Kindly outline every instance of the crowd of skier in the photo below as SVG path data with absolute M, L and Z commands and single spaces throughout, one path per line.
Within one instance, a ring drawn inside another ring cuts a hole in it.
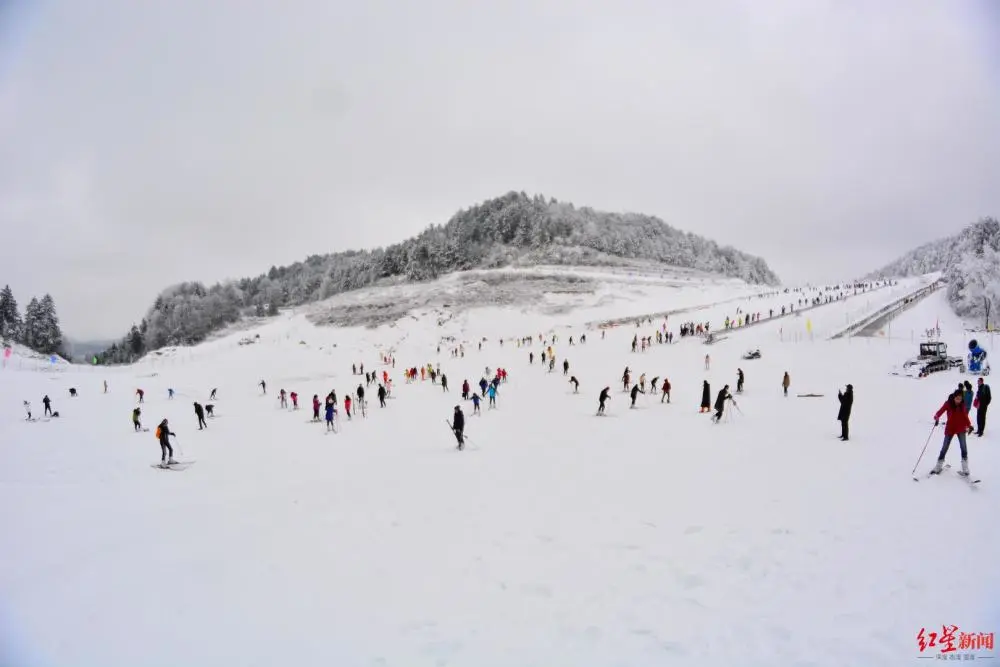
M 932 474 L 941 473 L 952 440 L 958 437 L 961 454 L 961 475 L 969 476 L 967 436 L 975 432 L 979 438 L 985 433 L 987 410 L 991 402 L 990 388 L 980 376 L 976 392 L 969 381 L 961 382 L 934 415 L 935 428 L 945 416 L 945 438 Z M 382 371 L 365 371 L 364 363 L 351 365 L 352 375 L 359 378 L 357 387 L 343 394 L 343 401 L 339 400 L 336 390 L 330 390 L 322 400 L 318 393 L 311 396 L 312 422 L 326 422 L 326 432 L 338 433 L 341 411 L 348 422 L 356 417 L 367 418 L 367 392 L 374 391 L 383 410 L 392 396 L 393 382 L 389 372 L 397 366 L 392 352 L 381 354 Z M 481 415 L 481 403 L 485 400 L 491 410 L 496 408 L 500 387 L 508 381 L 508 369 L 486 367 L 475 385 L 463 377 L 460 400 L 472 402 L 472 415 Z M 648 380 L 645 372 L 636 375 L 627 365 L 621 377 L 621 391 L 629 396 L 629 407 L 635 409 L 640 395 L 659 395 L 660 403 L 671 403 L 672 384 L 667 377 L 657 375 Z M 531 348 L 527 355 L 528 366 L 535 366 L 537 348 L 541 367 L 551 373 L 556 371 L 557 358 L 555 348 L 561 337 L 553 332 L 547 337 L 541 334 L 512 339 L 517 348 Z M 700 412 L 710 414 L 712 422 L 718 424 L 726 417 L 728 410 L 743 414 L 727 383 L 713 396 L 709 379 L 702 382 Z M 428 363 L 403 369 L 404 382 L 408 385 L 429 380 L 446 394 L 450 392 L 448 376 L 442 371 L 440 363 Z M 648 335 L 635 334 L 631 341 L 631 353 L 645 352 L 655 344 L 671 344 L 675 338 L 664 317 L 663 323 Z M 840 440 L 849 441 L 849 426 L 854 400 L 854 387 L 848 383 L 843 391 L 838 391 L 838 420 L 841 425 Z M 176 436 L 166 418 L 157 425 L 155 436 L 161 448 L 161 467 L 176 465 L 170 438 Z M 465 414 L 460 404 L 455 405 L 447 422 L 455 437 L 459 451 L 466 447 Z M 193 401 L 193 410 L 199 430 L 207 429 L 214 414 L 214 403 Z M 710 323 L 683 322 L 679 327 L 680 337 L 711 335 Z M 149 431 L 142 424 L 142 407 L 145 402 L 145 390 L 136 388 L 137 405 L 132 409 L 132 422 L 135 432 Z M 299 410 L 299 393 L 280 388 L 277 395 L 279 409 Z M 761 313 L 744 313 L 739 308 L 734 319 L 725 318 L 723 329 L 754 323 L 761 317 Z M 564 357 L 559 365 L 574 394 L 579 393 L 581 383 L 576 375 L 570 374 L 570 360 Z M 598 395 L 597 416 L 605 415 L 611 396 L 610 386 L 603 386 Z M 746 376 L 741 367 L 735 371 L 735 395 L 744 393 Z M 46 419 L 60 416 L 52 409 L 52 399 L 46 394 L 42 400 Z M 790 374 L 785 370 L 780 382 L 783 394 L 787 399 L 791 382 Z M 452 346 L 450 354 L 453 359 L 465 359 L 465 344 Z M 568 346 L 587 344 L 587 334 L 568 337 Z M 35 421 L 29 401 L 23 401 L 28 421 Z M 258 384 L 262 395 L 267 395 L 267 381 L 262 379 Z M 705 371 L 711 370 L 711 357 L 707 353 L 704 359 Z M 209 394 L 209 401 L 216 401 L 218 389 L 213 388 Z M 167 399 L 172 400 L 176 394 L 173 388 L 167 388 Z M 651 318 L 635 322 L 637 327 L 652 323 Z M 970 416 L 973 406 L 977 411 L 975 428 Z M 70 398 L 78 396 L 75 388 L 70 388 Z M 477 341 L 480 352 L 487 339 Z M 601 340 L 606 339 L 606 331 L 601 329 Z M 104 381 L 104 393 L 109 391 Z

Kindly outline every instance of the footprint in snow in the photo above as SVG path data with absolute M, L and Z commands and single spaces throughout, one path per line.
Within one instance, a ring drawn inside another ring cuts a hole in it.
M 539 597 L 548 598 L 552 598 L 552 592 L 549 587 L 542 585 L 527 585 L 522 587 L 522 592 L 528 594 Z

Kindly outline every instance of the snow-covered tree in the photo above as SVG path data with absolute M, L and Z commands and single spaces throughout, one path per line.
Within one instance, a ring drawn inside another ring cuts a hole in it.
M 33 297 L 29 302 L 25 310 L 22 332 L 21 342 L 28 347 L 33 349 L 37 349 L 37 343 L 41 337 L 41 309 L 39 301 Z
M 128 336 L 128 348 L 132 355 L 137 358 L 141 356 L 145 349 L 145 344 L 144 337 L 138 326 L 133 324 L 132 328 Z
M 40 302 L 33 299 L 32 303 L 36 304 L 32 317 L 33 321 L 31 326 L 32 338 L 30 345 L 34 350 L 46 354 L 62 354 L 63 338 L 54 300 L 50 295 L 46 293 Z
M 9 286 L 5 286 L 0 293 L 0 339 L 10 342 L 21 340 L 23 324 L 18 308 L 16 300 Z
M 988 302 L 991 306 L 997 304 L 1000 297 L 1000 221 L 987 217 L 969 225 L 956 235 L 920 246 L 878 271 L 865 278 L 904 277 L 941 271 L 946 282 L 948 300 L 956 313 L 965 317 L 981 317 L 985 315 Z

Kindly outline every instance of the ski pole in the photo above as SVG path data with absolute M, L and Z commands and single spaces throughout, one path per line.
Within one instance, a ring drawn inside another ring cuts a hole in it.
M 935 430 L 939 424 L 935 423 L 932 427 L 924 446 L 919 456 L 911 474 L 915 475 L 918 466 L 924 455 Z
M 462 437 L 464 441 L 470 444 L 475 444 L 468 438 L 463 429 Z M 453 434 L 455 434 L 455 430 L 451 422 L 445 419 L 445 422 L 449 427 Z

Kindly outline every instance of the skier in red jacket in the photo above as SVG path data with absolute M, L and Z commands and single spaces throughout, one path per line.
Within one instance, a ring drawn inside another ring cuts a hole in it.
M 944 465 L 944 461 L 953 437 L 958 436 L 961 453 L 961 476 L 969 476 L 968 457 L 966 442 L 966 437 L 971 424 L 962 393 L 955 391 L 934 415 L 936 427 L 939 423 L 940 417 L 947 413 L 947 419 L 945 427 L 945 435 L 942 448 L 935 466 L 930 474 L 940 474 Z

